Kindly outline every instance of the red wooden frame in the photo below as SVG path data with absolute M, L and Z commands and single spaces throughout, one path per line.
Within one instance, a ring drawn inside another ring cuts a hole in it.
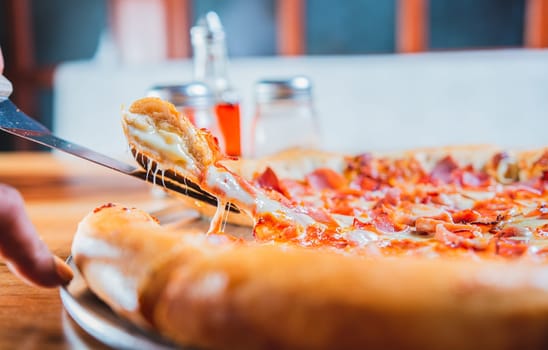
M 305 46 L 305 0 L 277 0 L 276 5 L 277 33 L 277 50 L 279 55 L 291 56 L 304 54 L 306 49 Z
M 191 6 L 189 0 L 164 0 L 165 7 L 166 23 L 167 47 L 167 54 L 169 59 L 185 58 L 190 56 L 190 47 L 189 32 L 191 25 Z
M 52 78 L 43 72 L 40 75 L 41 79 L 35 80 L 37 68 L 35 56 L 34 38 L 32 28 L 31 7 L 32 5 L 30 0 L 8 0 L 6 3 L 6 19 L 8 27 L 13 34 L 8 37 L 8 43 L 10 55 L 5 58 L 5 72 L 7 77 L 11 80 L 14 87 L 14 91 L 11 97 L 12 101 L 22 110 L 31 116 L 37 116 L 38 104 L 37 86 L 39 80 L 46 80 L 44 83 L 51 85 L 51 81 L 46 81 Z M 14 138 L 15 148 L 21 150 L 31 150 L 37 148 L 31 143 L 19 138 Z
M 396 35 L 396 51 L 402 53 L 409 53 L 425 51 L 427 49 L 428 35 L 428 0 L 398 0 L 397 7 L 397 22 Z
M 528 0 L 526 4 L 526 12 L 524 36 L 524 46 L 530 48 L 548 48 L 548 0 Z

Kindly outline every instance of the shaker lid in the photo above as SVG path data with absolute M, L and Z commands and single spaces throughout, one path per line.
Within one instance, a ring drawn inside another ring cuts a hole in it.
M 307 99 L 311 98 L 312 90 L 312 84 L 309 78 L 302 76 L 295 76 L 287 79 L 265 79 L 258 81 L 255 85 L 255 99 L 259 102 L 267 102 L 277 100 L 288 100 Z
M 189 106 L 192 107 L 205 107 L 213 105 L 214 101 L 214 97 L 212 92 L 206 84 L 199 82 L 192 82 L 187 84 L 177 85 L 161 85 L 152 87 L 148 92 L 147 95 L 151 97 L 158 97 L 168 101 L 179 107 Z

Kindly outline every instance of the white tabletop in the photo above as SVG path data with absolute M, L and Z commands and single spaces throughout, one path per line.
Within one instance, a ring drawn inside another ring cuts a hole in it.
M 255 80 L 268 77 L 285 77 L 302 73 L 313 79 L 315 102 L 321 124 L 324 147 L 332 150 L 357 152 L 370 149 L 391 149 L 469 143 L 492 143 L 507 147 L 527 148 L 548 144 L 548 50 L 494 50 L 421 54 L 413 55 L 313 56 L 294 58 L 271 57 L 236 59 L 230 63 L 230 75 L 235 86 L 244 96 L 244 130 L 248 129 L 249 121 L 253 108 L 252 90 Z M 62 64 L 58 69 L 55 78 L 54 129 L 60 136 L 115 156 L 123 154 L 126 148 L 119 122 L 121 107 L 144 95 L 148 87 L 157 84 L 187 82 L 191 80 L 192 66 L 190 60 L 138 66 L 109 65 L 88 61 Z

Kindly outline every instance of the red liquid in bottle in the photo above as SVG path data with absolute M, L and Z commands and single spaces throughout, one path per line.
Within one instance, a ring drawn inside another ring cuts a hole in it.
M 194 109 L 192 108 L 182 108 L 181 112 L 193 125 L 197 125 L 196 124 L 194 113 Z
M 239 104 L 228 103 L 226 102 L 217 103 L 215 110 L 218 120 L 219 126 L 224 137 L 226 154 L 232 156 L 241 156 L 240 123 L 240 111 Z

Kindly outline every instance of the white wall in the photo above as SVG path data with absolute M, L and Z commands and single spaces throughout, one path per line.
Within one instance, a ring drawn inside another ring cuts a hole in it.
M 276 57 L 240 59 L 231 61 L 230 74 L 236 88 L 242 92 L 246 127 L 253 107 L 252 90 L 254 81 L 267 77 L 280 77 L 303 74 L 313 79 L 316 106 L 320 119 L 325 149 L 359 152 L 369 149 L 393 149 L 423 146 L 470 143 L 492 143 L 508 147 L 534 147 L 548 144 L 548 51 L 496 50 L 478 52 L 434 53 L 414 55 L 375 55 L 363 56 L 280 58 Z M 117 157 L 124 154 L 126 148 L 119 122 L 121 107 L 144 95 L 147 88 L 155 84 L 187 82 L 191 80 L 191 61 L 182 61 L 156 65 L 123 67 L 89 62 L 68 63 L 59 67 L 55 75 L 54 131 L 60 136 Z

